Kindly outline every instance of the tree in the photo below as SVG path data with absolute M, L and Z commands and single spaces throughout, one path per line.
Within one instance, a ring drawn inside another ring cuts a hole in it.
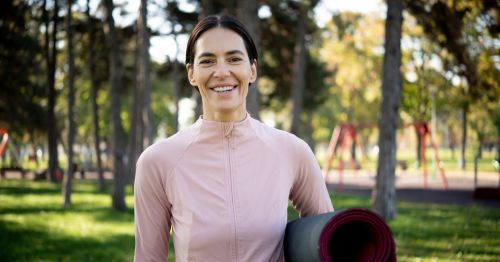
M 115 27 L 114 19 L 112 15 L 114 7 L 113 0 L 103 0 L 103 6 L 105 13 L 105 17 L 106 21 L 105 26 L 106 39 L 109 50 L 110 82 L 111 88 L 110 92 L 111 100 L 111 124 L 112 128 L 111 139 L 111 147 L 113 167 L 113 179 L 112 202 L 112 206 L 115 210 L 124 211 L 126 210 L 124 186 L 125 186 L 124 153 L 124 132 L 120 114 L 121 112 L 121 105 L 120 90 L 122 87 L 122 74 L 121 61 L 119 51 L 120 50 Z
M 483 73 L 483 70 L 489 67 L 484 61 L 484 53 L 488 53 L 490 49 L 498 49 L 493 42 L 497 37 L 500 23 L 497 17 L 499 6 L 498 1 L 423 1 L 419 0 L 413 1 L 405 1 L 409 11 L 416 17 L 418 22 L 424 28 L 426 36 L 444 48 L 453 56 L 453 60 L 444 62 L 446 69 L 450 71 L 454 70 L 460 76 L 466 78 L 467 84 L 463 90 L 461 99 L 462 123 L 462 145 L 461 166 L 465 171 L 465 154 L 467 138 L 468 116 L 472 103 L 482 97 L 486 97 L 493 101 L 498 99 L 499 85 L 488 77 L 489 73 Z M 480 75 L 478 68 L 482 64 L 483 69 Z M 499 69 L 493 69 L 497 74 Z
M 50 181 L 54 182 L 57 180 L 56 173 L 59 167 L 57 144 L 58 139 L 57 120 L 55 114 L 55 107 L 57 94 L 55 88 L 55 78 L 57 59 L 57 27 L 59 18 L 58 13 L 59 11 L 58 0 L 54 0 L 52 27 L 52 38 L 49 42 L 48 32 L 49 24 L 47 19 L 46 22 L 46 43 L 47 47 L 51 42 L 51 51 L 50 55 L 47 48 L 46 51 L 47 76 L 48 90 L 48 97 L 47 120 L 48 154 L 49 152 L 48 171 Z
M 63 193 L 63 203 L 65 207 L 71 207 L 72 179 L 74 172 L 74 153 L 73 149 L 75 133 L 74 108 L 75 100 L 74 79 L 75 75 L 74 70 L 73 38 L 72 34 L 73 34 L 71 19 L 72 19 L 72 0 L 67 0 L 66 5 L 67 10 L 66 13 L 66 25 L 67 47 L 66 46 L 68 69 L 67 75 L 68 95 L 68 143 L 67 151 L 68 149 L 67 158 L 67 172 L 64 177 L 63 182 L 62 195 Z
M 323 78 L 328 86 L 327 93 L 327 99 L 319 109 L 315 111 L 316 122 L 315 131 L 317 140 L 328 142 L 336 124 L 343 123 L 370 124 L 377 121 L 378 112 L 372 108 L 380 106 L 380 93 L 383 55 L 384 19 L 379 15 L 364 15 L 360 13 L 345 11 L 333 15 L 331 20 L 325 26 L 324 30 L 320 32 L 322 37 L 322 45 L 318 55 L 319 59 L 325 62 L 329 74 Z M 367 158 L 368 149 L 371 145 L 370 139 L 375 130 L 369 128 L 358 130 L 360 144 L 364 154 Z
M 259 1 L 251 0 L 238 0 L 237 5 L 237 16 L 239 19 L 246 27 L 253 39 L 258 49 L 260 45 L 260 26 L 259 28 L 260 21 L 258 18 Z M 247 109 L 252 116 L 258 119 L 260 118 L 260 95 L 258 87 L 258 77 L 249 89 L 247 97 Z M 259 67 L 259 64 L 256 66 Z
M 44 81 L 43 66 L 44 50 L 38 38 L 38 32 L 28 25 L 39 25 L 31 21 L 39 19 L 33 9 L 37 10 L 40 8 L 25 1 L 0 1 L 0 80 L 1 84 L 0 93 L 0 127 L 7 128 L 12 142 L 20 139 L 27 134 L 39 133 L 42 137 L 47 129 L 46 116 L 46 110 L 43 106 L 47 92 Z M 44 13 L 42 8 L 42 18 Z
M 150 66 L 149 48 L 150 46 L 149 39 L 149 29 L 147 25 L 147 0 L 141 0 L 140 11 L 140 15 L 138 25 L 138 37 L 139 43 L 138 47 L 139 51 L 138 76 L 138 86 L 142 89 L 143 95 L 143 101 L 141 102 L 142 106 L 140 110 L 142 114 L 142 124 L 144 129 L 142 137 L 142 149 L 152 144 L 153 140 L 153 133 L 152 128 L 153 124 L 152 115 L 150 104 L 151 100 Z
M 444 93 L 448 82 L 442 74 L 440 70 L 435 68 L 431 61 L 438 59 L 441 49 L 434 43 L 422 37 L 422 29 L 411 17 L 404 21 L 406 25 L 403 30 L 406 37 L 410 37 L 415 44 L 403 53 L 403 59 L 405 75 L 410 77 L 406 77 L 403 82 L 403 89 L 401 105 L 402 117 L 409 122 L 427 122 L 432 121 L 432 138 L 434 138 L 437 132 L 436 117 L 436 97 Z M 421 150 L 421 137 L 417 128 L 415 128 L 417 142 L 415 143 L 417 164 L 420 167 L 422 159 Z
M 180 75 L 182 71 L 181 69 L 181 65 L 178 63 L 176 59 L 172 62 L 172 70 L 171 77 L 173 93 L 173 99 L 175 106 L 174 119 L 173 124 L 174 124 L 173 128 L 174 132 L 180 131 L 179 130 L 179 108 L 180 92 L 181 86 Z M 175 56 L 176 58 L 179 54 L 179 45 L 177 37 L 177 34 L 174 33 L 174 40 L 176 44 L 176 52 Z
M 135 170 L 135 164 L 139 156 L 143 149 L 152 143 L 152 126 L 153 124 L 151 106 L 150 107 L 151 97 L 150 68 L 149 43 L 149 30 L 147 24 L 147 0 L 141 0 L 139 15 L 137 23 L 138 32 L 137 36 L 136 69 L 136 83 L 133 94 L 132 117 L 132 122 L 130 126 L 129 149 L 129 159 L 132 160 L 128 162 L 129 181 L 133 181 Z
M 305 85 L 305 76 L 306 54 L 307 50 L 305 40 L 306 35 L 307 17 L 307 6 L 299 3 L 298 12 L 298 31 L 295 45 L 294 54 L 293 71 L 292 94 L 292 117 L 291 132 L 299 137 L 301 135 L 300 128 L 301 124 L 301 120 L 300 120 L 303 102 L 304 91 Z
M 95 46 L 96 32 L 94 20 L 91 16 L 90 11 L 90 0 L 87 0 L 87 7 L 86 11 L 87 19 L 87 27 L 89 39 L 88 48 L 88 58 L 89 74 L 91 89 L 92 118 L 93 133 L 94 141 L 94 148 L 96 157 L 98 178 L 98 187 L 100 192 L 105 192 L 105 185 L 100 149 L 100 141 L 101 143 L 99 132 L 99 112 L 97 103 L 98 89 L 97 79 L 96 72 L 96 55 Z
M 291 129 L 290 117 L 293 111 L 291 100 L 294 84 L 294 77 L 298 80 L 293 66 L 300 60 L 295 60 L 295 49 L 300 29 L 296 26 L 289 25 L 299 25 L 299 9 L 301 5 L 305 5 L 304 9 L 305 29 L 304 39 L 305 49 L 305 56 L 302 61 L 304 63 L 303 82 L 307 84 L 307 88 L 303 89 L 301 107 L 305 108 L 305 104 L 315 104 L 317 108 L 326 100 L 323 91 L 327 91 L 324 78 L 314 78 L 325 73 L 324 65 L 314 58 L 310 48 L 315 43 L 317 27 L 307 10 L 313 7 L 318 1 L 269 1 L 265 3 L 271 12 L 271 16 L 261 18 L 260 24 L 261 38 L 260 72 L 259 89 L 261 93 L 261 103 L 262 113 L 274 115 L 276 119 L 276 127 L 286 129 Z M 299 125 L 304 125 L 310 118 L 304 116 L 302 108 L 299 114 Z M 308 70 L 314 68 L 321 71 Z
M 379 127 L 379 155 L 377 165 L 376 186 L 373 191 L 373 197 L 374 201 L 373 206 L 374 210 L 387 220 L 395 218 L 396 214 L 396 207 L 395 202 L 396 198 L 395 183 L 396 145 L 396 134 L 398 115 L 402 85 L 401 80 L 400 66 L 401 62 L 401 47 L 400 47 L 402 27 L 402 19 L 403 5 L 402 0 L 387 0 L 387 14 L 385 26 L 385 48 L 382 81 L 382 100 L 380 112 Z

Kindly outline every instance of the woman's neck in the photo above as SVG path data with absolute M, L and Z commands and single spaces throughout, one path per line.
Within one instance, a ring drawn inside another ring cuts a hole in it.
M 205 120 L 221 122 L 238 122 L 244 120 L 247 114 L 247 110 L 235 110 L 237 111 L 221 112 L 203 112 L 203 119 Z

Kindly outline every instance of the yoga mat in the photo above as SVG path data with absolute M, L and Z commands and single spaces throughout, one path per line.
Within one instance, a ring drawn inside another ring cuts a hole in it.
M 286 228 L 284 241 L 285 259 L 288 262 L 298 261 L 303 262 L 309 261 L 313 262 L 318 261 L 348 261 L 359 262 L 363 261 L 380 262 L 396 261 L 396 252 L 395 243 L 390 230 L 386 223 L 375 213 L 366 209 L 356 208 L 349 209 L 307 217 L 297 219 L 288 223 Z

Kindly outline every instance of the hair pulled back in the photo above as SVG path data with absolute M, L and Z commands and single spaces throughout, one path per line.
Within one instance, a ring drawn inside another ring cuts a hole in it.
M 205 32 L 213 28 L 221 28 L 228 29 L 236 33 L 241 36 L 244 42 L 250 63 L 254 63 L 254 61 L 258 61 L 258 54 L 257 49 L 253 40 L 247 29 L 245 27 L 240 21 L 233 17 L 224 13 L 223 15 L 214 15 L 208 16 L 203 19 L 195 26 L 190 35 L 187 46 L 186 53 L 185 63 L 193 65 L 196 51 L 195 49 L 195 45 L 197 41 L 201 36 Z

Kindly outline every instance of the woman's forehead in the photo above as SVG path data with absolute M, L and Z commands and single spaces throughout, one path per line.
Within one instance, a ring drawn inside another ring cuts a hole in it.
M 232 30 L 223 28 L 217 27 L 208 30 L 201 35 L 196 42 L 196 46 L 195 50 L 197 55 L 203 53 L 212 53 L 216 54 L 221 53 L 226 53 L 232 51 L 238 50 L 243 53 L 247 54 L 243 38 L 238 34 Z

